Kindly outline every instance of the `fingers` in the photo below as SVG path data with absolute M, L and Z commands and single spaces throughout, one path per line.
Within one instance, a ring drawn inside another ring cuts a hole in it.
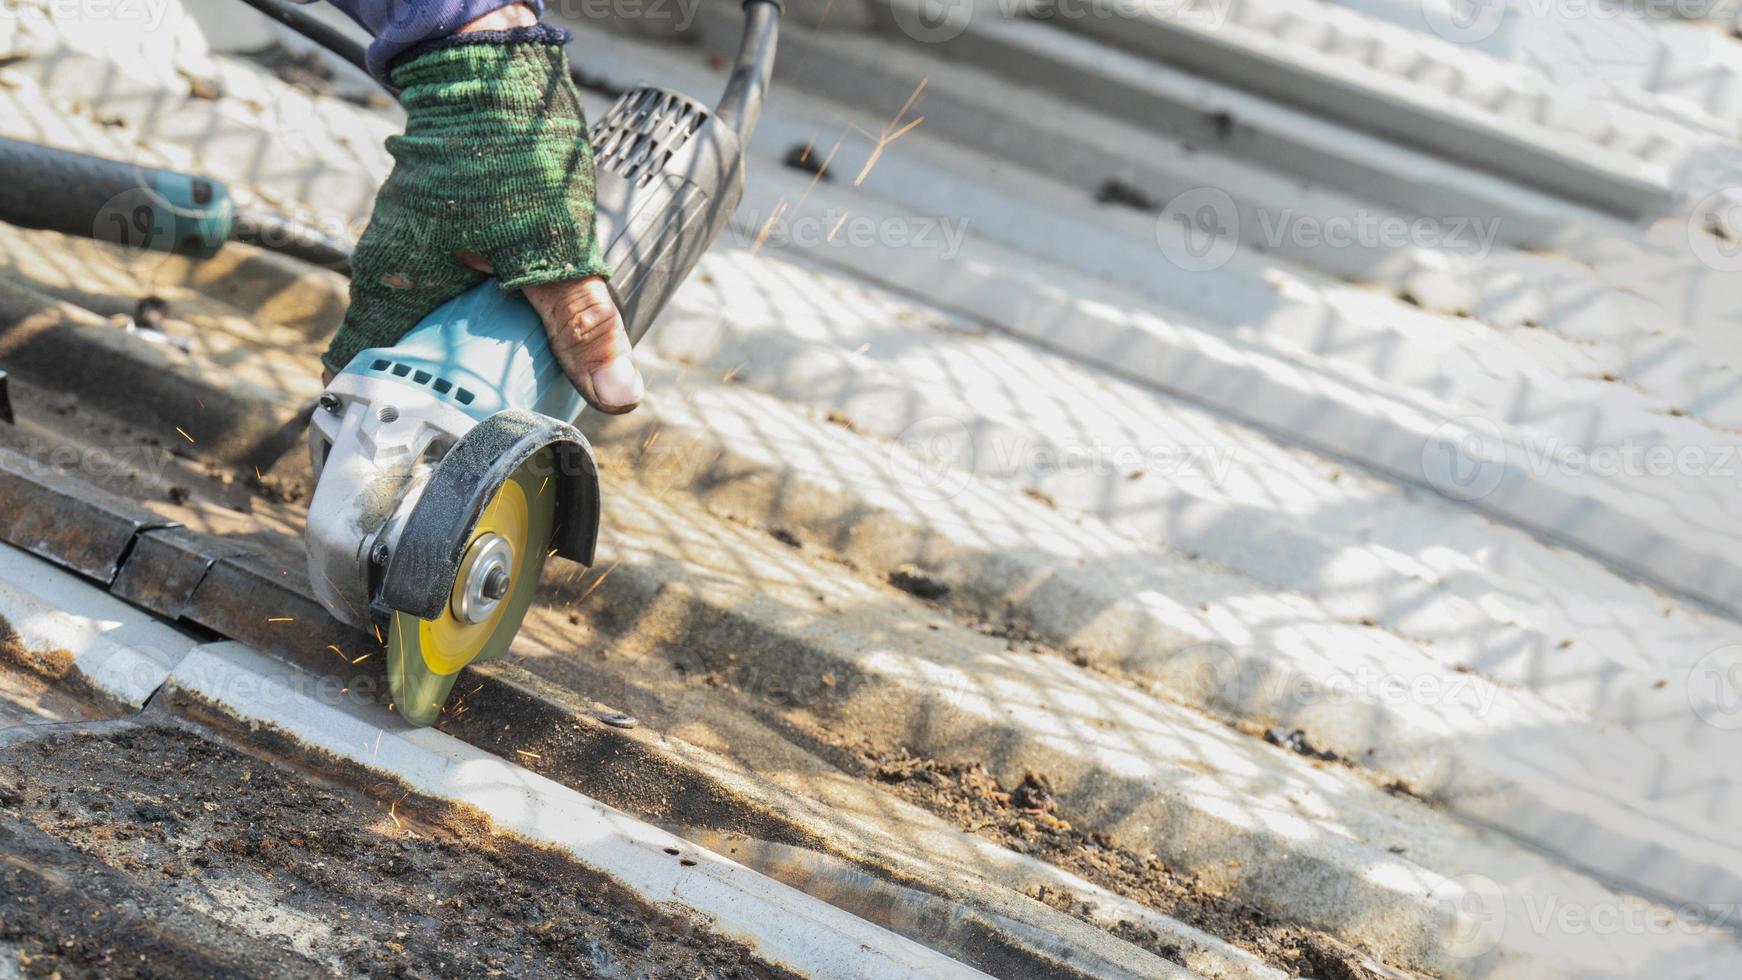
M 633 409 L 645 395 L 645 384 L 633 359 L 631 344 L 620 316 L 602 277 L 596 277 L 528 287 L 523 292 L 543 321 L 553 352 L 564 370 L 591 406 L 609 414 L 623 414 Z
M 489 275 L 494 275 L 493 267 L 486 257 L 476 252 L 468 251 L 455 251 L 452 256 L 456 261 L 470 269 Z

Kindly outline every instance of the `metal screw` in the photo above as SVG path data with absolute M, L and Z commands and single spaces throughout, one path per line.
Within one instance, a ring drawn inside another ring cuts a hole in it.
M 337 414 L 341 407 L 341 400 L 337 395 L 330 392 L 323 392 L 319 397 L 319 403 L 320 407 L 332 413 Z
M 507 594 L 510 582 L 510 578 L 506 569 L 499 566 L 489 569 L 481 588 L 481 594 L 484 599 L 493 601 L 501 599 Z
M 373 545 L 370 554 L 370 558 L 373 563 L 377 565 L 386 565 L 389 555 L 389 547 L 384 543 L 378 543 Z

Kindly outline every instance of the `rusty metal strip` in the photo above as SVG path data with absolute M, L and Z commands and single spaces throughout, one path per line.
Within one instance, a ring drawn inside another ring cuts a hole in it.
M 110 586 L 138 536 L 143 530 L 176 526 L 132 500 L 104 491 L 76 478 L 33 463 L 27 456 L 10 449 L 0 449 L 0 540 Z
M 193 619 L 192 610 L 195 593 L 215 562 L 237 552 L 221 539 L 180 527 L 146 529 L 138 535 L 131 552 L 112 583 L 111 592 L 122 599 L 170 619 Z
M 381 649 L 375 637 L 357 631 L 334 620 L 311 594 L 298 550 L 286 549 L 286 554 L 270 555 L 248 551 L 217 558 L 186 604 L 185 619 L 317 673 L 333 673 L 339 656 L 352 663 Z M 381 671 L 385 656 L 370 656 L 366 662 L 370 671 Z

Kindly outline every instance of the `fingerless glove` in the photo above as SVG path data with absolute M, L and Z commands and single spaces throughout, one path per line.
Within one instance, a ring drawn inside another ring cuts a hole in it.
M 455 252 L 476 252 L 490 261 L 502 289 L 608 274 L 594 230 L 594 165 L 579 97 L 571 79 L 563 46 L 567 33 L 542 26 L 530 29 L 457 35 L 407 52 L 391 70 L 408 118 L 404 133 L 386 141 L 396 165 L 378 195 L 373 214 L 354 256 L 350 308 L 322 362 L 336 372 L 361 350 L 393 343 L 433 309 L 486 278 L 453 258 Z

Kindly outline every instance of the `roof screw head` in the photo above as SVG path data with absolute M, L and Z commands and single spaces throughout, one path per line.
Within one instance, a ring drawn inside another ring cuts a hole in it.
M 319 403 L 320 407 L 329 412 L 337 414 L 341 407 L 341 399 L 335 394 L 331 392 L 323 392 L 319 397 Z
M 377 542 L 372 547 L 370 553 L 370 560 L 376 565 L 386 565 L 389 555 L 389 548 L 385 543 Z

